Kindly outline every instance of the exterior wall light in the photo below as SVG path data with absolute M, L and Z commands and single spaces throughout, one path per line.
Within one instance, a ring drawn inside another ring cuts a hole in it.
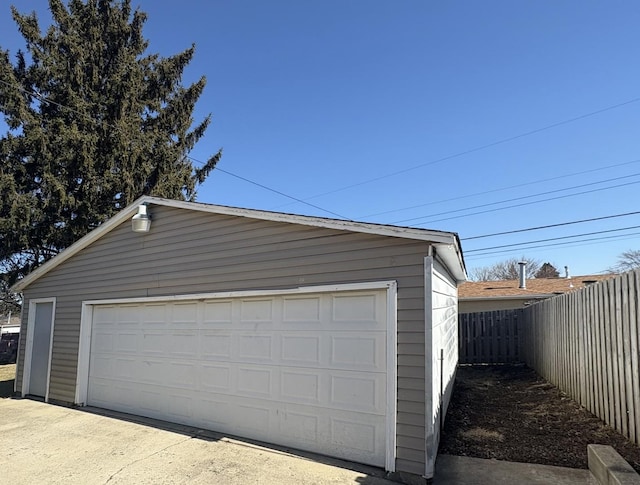
M 147 212 L 147 205 L 142 204 L 138 208 L 138 212 L 133 216 L 132 221 L 132 228 L 133 232 L 141 233 L 145 233 L 149 232 L 151 224 L 151 216 Z

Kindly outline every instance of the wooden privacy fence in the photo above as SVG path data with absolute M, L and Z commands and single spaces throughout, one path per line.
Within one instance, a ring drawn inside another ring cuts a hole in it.
M 500 311 L 469 313 L 459 314 L 459 363 L 463 364 L 482 363 L 511 363 L 522 362 L 521 349 L 521 336 L 522 310 L 502 310 Z
M 640 272 L 636 270 L 592 285 L 584 289 L 549 299 L 524 309 L 522 326 L 522 351 L 525 363 L 543 377 L 561 389 L 594 414 L 636 443 L 640 444 L 640 324 Z

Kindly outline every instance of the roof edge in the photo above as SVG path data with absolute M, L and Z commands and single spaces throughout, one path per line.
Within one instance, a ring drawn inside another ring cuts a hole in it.
M 13 285 L 10 291 L 21 292 L 32 283 L 119 225 L 134 213 L 140 204 L 148 204 L 234 216 L 278 222 L 290 223 L 339 230 L 425 241 L 434 244 L 448 267 L 459 282 L 466 281 L 466 270 L 457 233 L 415 228 L 317 217 L 274 212 L 168 199 L 149 196 L 141 196 L 111 218 Z
M 137 199 L 105 222 L 74 243 L 50 260 L 45 263 L 13 285 L 10 290 L 17 293 L 21 292 L 33 282 L 86 247 L 94 242 L 120 224 L 130 216 L 137 211 L 137 206 L 144 202 L 145 196 Z
M 367 233 L 427 241 L 437 243 L 453 243 L 458 234 L 452 232 L 440 231 L 407 227 L 354 221 L 349 220 L 318 217 L 251 209 L 241 208 L 196 202 L 190 202 L 146 196 L 139 203 L 147 203 L 191 210 L 197 210 L 205 212 L 258 219 L 276 222 L 283 222 L 357 232 Z

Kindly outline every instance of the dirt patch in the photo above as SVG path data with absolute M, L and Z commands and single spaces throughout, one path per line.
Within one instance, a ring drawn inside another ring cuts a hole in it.
M 640 448 L 600 420 L 525 366 L 463 366 L 458 369 L 456 381 L 441 440 L 439 452 L 445 454 L 588 469 L 586 446 L 593 443 L 612 445 L 640 474 Z
M 13 393 L 16 370 L 16 364 L 5 364 L 0 366 L 0 398 L 6 398 L 11 397 Z

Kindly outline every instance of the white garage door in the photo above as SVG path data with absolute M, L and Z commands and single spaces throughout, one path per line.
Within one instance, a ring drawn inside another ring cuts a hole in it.
M 90 405 L 196 426 L 379 466 L 385 465 L 387 291 L 366 291 L 171 302 L 156 302 L 95 306 L 93 312 L 88 394 Z

